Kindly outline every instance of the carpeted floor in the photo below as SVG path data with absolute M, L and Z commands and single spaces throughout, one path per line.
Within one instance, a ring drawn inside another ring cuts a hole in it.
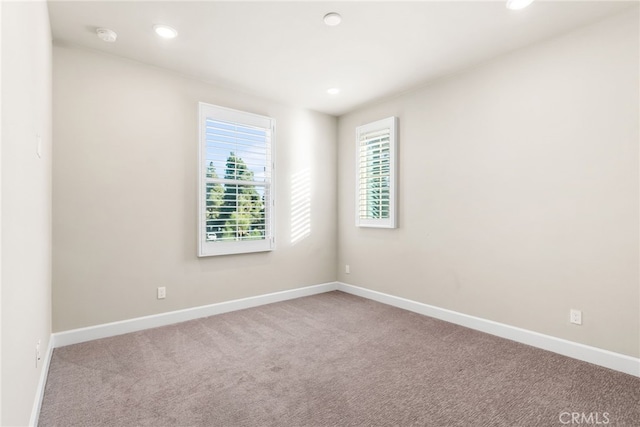
M 640 426 L 640 378 L 638 378 L 336 291 L 140 332 L 59 348 L 54 351 L 38 426 L 42 426 L 404 426 L 543 426 L 584 425 Z

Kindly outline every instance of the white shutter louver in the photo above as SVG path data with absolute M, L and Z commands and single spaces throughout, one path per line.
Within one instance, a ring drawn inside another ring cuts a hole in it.
M 395 179 L 396 117 L 386 119 L 371 123 L 357 128 L 357 192 L 356 225 L 363 227 L 395 228 Z
M 200 256 L 228 254 L 272 250 L 274 241 L 272 224 L 273 210 L 272 169 L 272 145 L 274 129 L 273 119 L 201 103 L 201 139 L 200 162 L 201 189 L 200 226 Z

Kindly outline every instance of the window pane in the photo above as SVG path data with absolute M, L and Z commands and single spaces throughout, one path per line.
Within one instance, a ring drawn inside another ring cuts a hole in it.
M 201 181 L 199 250 L 199 256 L 220 255 L 273 250 L 275 240 L 271 223 L 274 207 L 272 199 L 272 141 L 275 125 L 274 120 L 266 117 L 207 104 L 200 103 L 200 177 Z
M 362 227 L 396 228 L 396 173 L 396 138 L 397 118 L 391 117 L 360 126 L 356 129 L 357 157 L 357 186 L 356 225 Z
M 229 123 L 208 118 L 206 122 L 206 167 L 211 167 L 216 170 L 219 178 L 265 182 L 268 178 L 269 149 L 271 134 L 269 130 L 239 124 Z M 222 177 L 220 171 L 225 171 Z
M 390 171 L 390 136 L 388 131 L 382 132 L 369 133 L 361 135 L 360 141 L 360 177 L 359 196 L 360 204 L 359 215 L 361 219 L 389 219 L 390 187 L 389 177 Z

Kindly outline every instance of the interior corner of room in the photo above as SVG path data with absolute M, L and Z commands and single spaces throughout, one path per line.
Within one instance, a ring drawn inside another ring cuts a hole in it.
M 639 19 L 638 4 L 619 2 L 566 2 L 566 8 L 584 8 L 585 19 L 563 30 L 559 17 L 553 34 L 511 47 L 499 39 L 482 57 L 473 55 L 475 45 L 459 43 L 470 59 L 465 65 L 422 63 L 441 72 L 428 80 L 371 98 L 351 98 L 352 104 L 339 104 L 339 97 L 362 87 L 342 51 L 345 84 L 337 91 L 339 72 L 326 71 L 334 80 L 319 82 L 323 91 L 297 103 L 255 87 L 180 70 L 134 58 L 116 47 L 94 48 L 67 40 L 67 28 L 51 28 L 69 8 L 81 9 L 90 2 L 0 2 L 1 41 L 0 258 L 0 425 L 36 425 L 49 362 L 55 347 L 304 296 L 339 290 L 635 375 L 640 376 L 639 102 L 640 98 Z M 198 102 L 269 116 L 277 122 L 275 185 L 275 251 L 198 258 Z M 377 228 L 356 226 L 356 128 L 389 117 L 397 117 L 397 228 Z M 374 63 L 395 49 L 405 51 L 407 46 L 390 47 L 372 34 L 372 45 L 362 45 L 362 54 L 375 55 L 379 46 L 384 55 L 362 59 Z M 345 13 L 339 27 L 318 27 L 318 33 L 332 38 L 334 29 L 348 35 L 355 16 Z M 148 48 L 150 59 L 172 49 L 155 40 Z M 450 2 L 484 13 L 490 2 Z M 291 2 L 292 11 L 308 17 L 306 2 Z M 217 2 L 224 12 L 245 10 L 232 2 Z M 282 62 L 277 45 L 269 44 L 270 59 Z M 376 13 L 383 17 L 392 2 L 377 2 Z M 321 68 L 310 55 L 300 67 Z M 344 10 L 358 10 L 357 2 L 342 2 Z M 512 26 L 533 24 L 515 15 Z M 191 36 L 184 22 L 177 38 Z M 118 33 L 118 44 L 137 31 Z M 265 12 L 279 2 L 260 2 Z M 562 2 L 549 1 L 537 6 L 550 8 Z M 312 12 L 323 9 L 319 2 L 310 2 Z M 302 49 L 294 41 L 281 48 Z M 100 44 L 91 27 L 91 42 Z

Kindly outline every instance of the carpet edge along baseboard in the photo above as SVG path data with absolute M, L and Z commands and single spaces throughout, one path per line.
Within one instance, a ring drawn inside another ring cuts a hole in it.
M 141 317 L 54 333 L 51 339 L 54 348 L 177 323 L 248 308 L 337 290 L 417 313 L 532 346 L 635 376 L 640 378 L 640 359 L 626 355 L 493 321 L 391 295 L 341 282 L 329 282 L 320 284 L 213 304 Z

